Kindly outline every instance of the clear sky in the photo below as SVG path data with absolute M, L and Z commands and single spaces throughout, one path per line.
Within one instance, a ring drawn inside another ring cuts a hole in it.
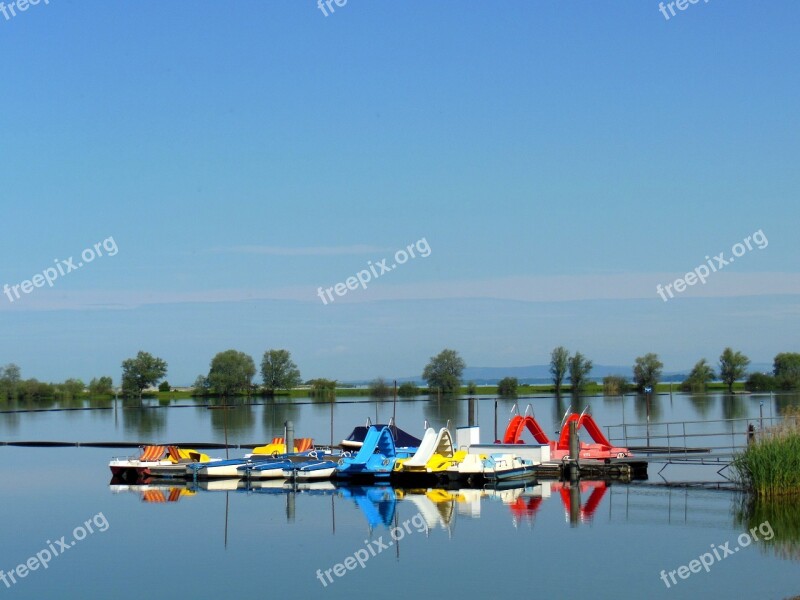
M 798 195 L 800 188 L 799 3 L 703 0 L 666 19 L 652 0 L 459 2 L 447 0 L 349 0 L 326 17 L 312 0 L 244 0 L 200 3 L 43 0 L 23 11 L 0 12 L 0 224 L 0 285 L 10 286 L 0 297 L 0 364 L 16 362 L 26 377 L 54 380 L 110 374 L 118 384 L 121 361 L 143 348 L 168 360 L 170 382 L 189 385 L 218 351 L 236 347 L 259 359 L 266 348 L 289 348 L 305 377 L 362 378 L 418 375 L 431 355 L 452 346 L 473 366 L 512 366 L 547 363 L 552 347 L 562 344 L 603 364 L 630 364 L 642 352 L 659 352 L 668 371 L 686 368 L 730 344 L 758 362 L 769 362 L 777 351 L 800 350 Z M 751 248 L 727 266 L 665 301 L 655 290 L 725 252 L 749 236 Z M 368 267 L 421 240 L 430 251 L 338 297 L 334 286 Z M 39 288 L 10 288 L 71 258 L 105 239 L 111 251 Z

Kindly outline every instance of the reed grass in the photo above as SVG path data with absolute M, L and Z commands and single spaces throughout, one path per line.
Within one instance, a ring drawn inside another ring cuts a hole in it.
M 783 496 L 800 494 L 800 411 L 795 408 L 787 410 L 781 423 L 760 433 L 754 442 L 749 445 L 746 450 L 735 458 L 732 466 L 740 481 L 746 489 L 760 498 L 775 498 Z

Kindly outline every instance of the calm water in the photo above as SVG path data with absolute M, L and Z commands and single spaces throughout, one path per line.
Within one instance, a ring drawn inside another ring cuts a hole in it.
M 171 594 L 199 598 L 290 594 L 329 598 L 350 598 L 364 594 L 421 596 L 433 594 L 469 598 L 529 597 L 535 594 L 558 598 L 660 598 L 736 597 L 785 598 L 799 593 L 800 511 L 759 507 L 748 513 L 737 494 L 727 491 L 665 488 L 648 482 L 628 485 L 584 482 L 579 490 L 553 482 L 526 489 L 482 493 L 474 490 L 404 490 L 387 487 L 284 490 L 127 489 L 109 485 L 108 458 L 127 451 L 89 448 L 23 448 L 4 445 L 0 465 L 0 487 L 5 509 L 0 516 L 0 567 L 7 573 L 45 549 L 58 549 L 61 536 L 70 548 L 7 588 L 0 580 L 0 593 L 10 598 L 141 598 L 143 594 Z M 6 414 L 0 415 L 0 441 L 25 440 L 113 441 L 222 441 L 226 413 L 201 407 L 157 408 Z M 283 432 L 283 421 L 293 419 L 298 434 L 330 442 L 330 406 L 309 404 L 291 406 L 268 404 L 226 410 L 231 443 L 259 443 Z M 784 397 L 759 404 L 759 397 L 659 396 L 650 408 L 651 421 L 709 419 L 768 416 L 797 399 Z M 397 405 L 398 425 L 419 435 L 424 418 L 436 426 L 466 422 L 467 403 L 424 400 Z M 662 570 L 671 572 L 717 547 L 737 548 L 739 534 L 767 520 L 773 534 L 737 551 L 668 588 L 658 576 Z M 374 403 L 337 404 L 334 415 L 334 440 L 339 440 L 368 417 L 383 422 L 392 414 L 392 402 Z M 590 399 L 595 418 L 605 424 L 646 422 L 646 412 L 634 398 L 604 400 Z M 555 430 L 566 407 L 552 398 L 531 399 L 538 419 Z M 484 441 L 493 437 L 493 400 L 485 399 L 478 410 Z M 512 403 L 500 402 L 498 421 L 502 432 Z M 393 542 L 390 528 L 405 525 L 401 541 Z

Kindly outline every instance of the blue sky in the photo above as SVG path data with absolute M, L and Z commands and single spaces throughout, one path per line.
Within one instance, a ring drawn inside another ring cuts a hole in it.
M 306 377 L 364 378 L 418 374 L 430 356 L 447 346 L 457 348 L 471 366 L 545 364 L 551 348 L 562 343 L 602 364 L 629 364 L 642 352 L 659 352 L 668 370 L 687 368 L 703 355 L 715 361 L 724 345 L 736 346 L 757 362 L 769 362 L 778 351 L 795 350 L 800 321 L 797 227 L 800 144 L 797 24 L 800 8 L 795 2 L 700 2 L 666 21 L 651 0 L 480 3 L 350 0 L 327 17 L 307 0 L 190 4 L 43 1 L 7 21 L 0 14 L 0 140 L 2 219 L 0 285 L 13 286 L 111 236 L 119 250 L 12 301 L 0 294 L 0 363 L 20 363 L 24 376 L 53 380 L 109 374 L 118 382 L 120 361 L 143 348 L 167 359 L 173 384 L 190 383 L 216 352 L 232 347 L 260 356 L 266 348 L 288 347 Z M 769 242 L 665 303 L 655 291 L 760 229 Z M 325 305 L 316 294 L 424 237 L 432 251 Z

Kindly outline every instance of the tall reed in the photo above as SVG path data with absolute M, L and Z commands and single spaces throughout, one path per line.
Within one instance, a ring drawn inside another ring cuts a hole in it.
M 768 498 L 800 494 L 800 411 L 791 408 L 784 415 L 783 421 L 778 425 L 761 432 L 745 451 L 736 457 L 732 466 L 738 478 L 745 488 L 761 498 Z

